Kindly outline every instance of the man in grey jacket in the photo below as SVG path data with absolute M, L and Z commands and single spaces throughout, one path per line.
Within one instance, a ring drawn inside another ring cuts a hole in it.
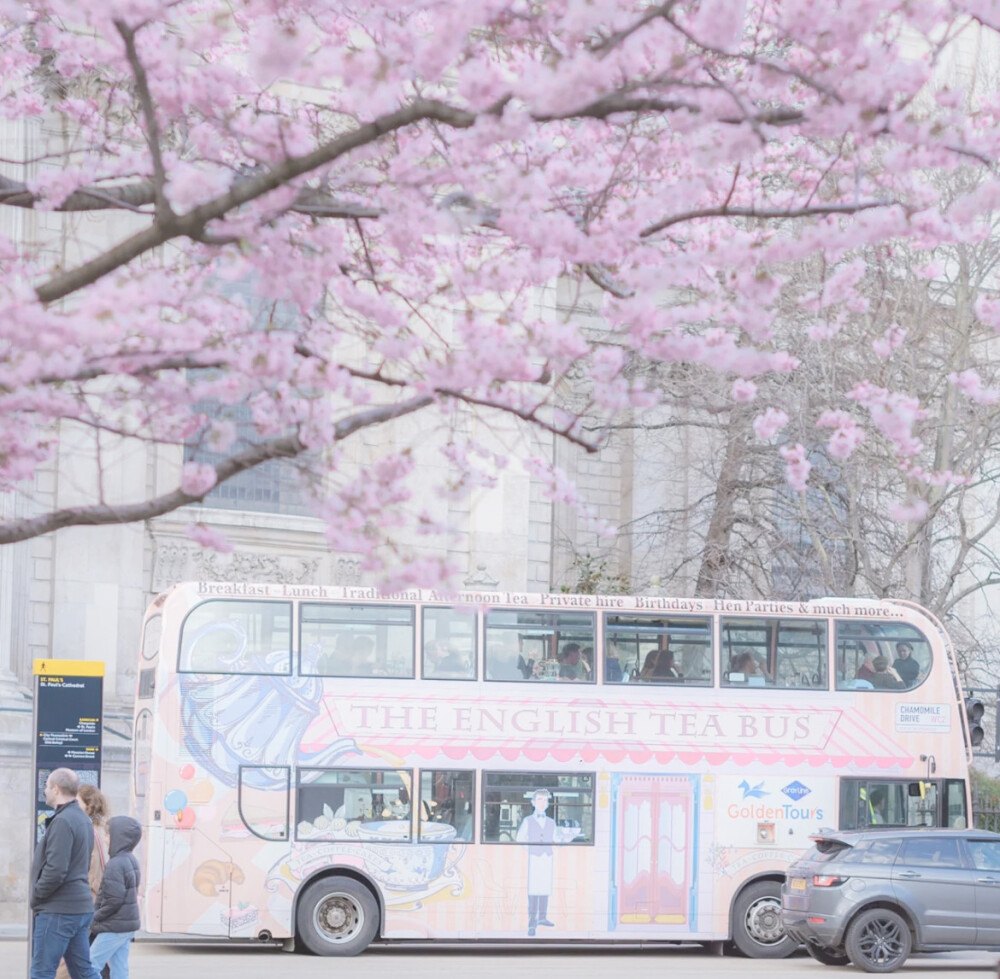
M 30 903 L 34 915 L 30 979 L 53 979 L 60 960 L 64 957 L 72 979 L 101 979 L 90 960 L 89 935 L 94 909 L 89 882 L 89 869 L 94 837 L 93 823 L 76 801 L 80 778 L 71 769 L 61 768 L 51 772 L 45 783 L 45 800 L 55 811 L 46 821 L 45 834 L 36 847 L 32 865 Z

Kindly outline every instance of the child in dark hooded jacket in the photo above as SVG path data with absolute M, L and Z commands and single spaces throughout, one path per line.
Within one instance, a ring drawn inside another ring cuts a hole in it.
M 99 972 L 105 964 L 110 964 L 111 979 L 129 979 L 129 945 L 140 925 L 138 891 L 140 875 L 138 863 L 132 851 L 141 839 L 141 826 L 135 819 L 125 816 L 115 816 L 109 822 L 109 857 L 96 901 L 92 932 L 96 935 L 91 946 L 91 962 Z

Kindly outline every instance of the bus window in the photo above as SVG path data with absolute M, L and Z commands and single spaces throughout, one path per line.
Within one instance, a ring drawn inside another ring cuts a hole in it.
M 152 752 L 153 718 L 152 712 L 147 708 L 143 708 L 137 714 L 134 722 L 132 752 L 133 774 L 133 787 L 136 800 L 144 800 L 147 792 Z
M 486 619 L 486 679 L 491 680 L 535 680 L 593 682 L 595 619 L 592 613 L 552 612 L 515 609 L 489 609 Z
M 842 779 L 840 789 L 840 829 L 862 829 L 875 826 L 899 827 L 912 826 L 941 826 L 939 815 L 939 784 L 935 781 L 901 781 Z
M 422 674 L 427 679 L 475 679 L 477 670 L 476 658 L 476 613 L 459 611 L 452 608 L 438 608 L 428 607 L 423 610 L 422 623 Z
M 411 774 L 406 771 L 381 770 L 299 769 L 296 804 L 296 840 L 406 842 L 410 840 L 410 796 Z
M 609 683 L 630 682 L 683 684 L 693 686 L 710 686 L 712 682 L 712 639 L 711 618 L 670 618 L 652 615 L 608 615 L 605 620 L 604 682 Z
M 825 620 L 793 619 L 745 619 L 727 618 L 722 620 L 721 645 L 723 685 L 793 688 L 827 689 L 827 625 Z
M 318 603 L 301 605 L 301 648 L 300 671 L 302 675 L 409 678 L 413 676 L 415 629 L 413 607 Z
M 916 687 L 927 677 L 931 666 L 931 653 L 929 641 L 919 630 L 908 624 L 889 621 L 864 621 L 847 620 L 836 622 L 836 655 L 837 689 L 870 690 L 898 690 Z
M 963 829 L 968 827 L 968 818 L 966 808 L 966 800 L 965 783 L 961 780 L 946 780 L 946 825 L 952 828 Z
M 289 796 L 291 773 L 287 766 L 270 767 L 240 766 L 237 804 L 240 817 L 244 827 L 255 836 L 268 840 L 286 840 L 288 833 L 289 809 Z M 223 837 L 230 834 L 223 828 Z
M 420 809 L 419 838 L 421 842 L 428 843 L 473 842 L 474 773 L 470 771 L 422 771 L 420 777 Z
M 144 660 L 151 660 L 155 658 L 159 651 L 162 629 L 162 615 L 157 614 L 149 617 L 144 625 L 141 648 L 141 655 Z
M 593 775 L 561 775 L 550 773 L 513 772 L 509 773 L 483 773 L 483 843 L 534 843 L 548 845 L 593 842 Z
M 182 626 L 178 672 L 197 673 L 287 675 L 291 673 L 292 638 L 291 603 L 230 600 L 212 600 L 198 605 L 187 615 Z

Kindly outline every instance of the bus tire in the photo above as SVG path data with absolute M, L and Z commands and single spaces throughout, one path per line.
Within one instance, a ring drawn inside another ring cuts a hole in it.
M 296 936 L 312 954 L 327 956 L 354 956 L 364 950 L 378 933 L 380 917 L 378 903 L 368 888 L 356 879 L 342 876 L 331 876 L 315 881 L 306 888 L 299 901 L 296 913 Z
M 732 939 L 739 951 L 750 958 L 763 959 L 775 959 L 786 958 L 796 950 L 798 944 L 785 934 L 781 921 L 780 883 L 766 880 L 750 884 L 741 891 L 734 902 L 732 916 Z

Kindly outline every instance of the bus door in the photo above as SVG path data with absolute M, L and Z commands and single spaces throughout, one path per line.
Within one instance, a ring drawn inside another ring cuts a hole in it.
M 230 873 L 230 937 L 255 938 L 264 926 L 262 919 L 269 913 L 276 914 L 279 920 L 290 913 L 290 903 L 276 894 L 271 884 L 265 880 L 264 868 L 277 866 L 288 860 L 289 853 L 291 801 L 291 768 L 287 766 L 240 766 L 236 812 L 227 813 L 222 829 L 223 842 L 231 854 Z M 274 931 L 274 925 L 268 922 L 267 930 Z M 282 905 L 279 912 L 272 904 Z
M 681 931 L 691 931 L 695 908 L 694 853 L 695 847 L 696 779 L 688 776 L 620 775 L 614 777 L 611 930 L 627 926 L 674 926 Z
M 162 932 L 191 933 L 200 935 L 228 937 L 231 905 L 231 872 L 233 864 L 226 850 L 197 825 L 197 812 L 186 806 L 173 812 L 168 809 L 162 810 L 160 819 L 163 830 L 163 885 L 161 889 L 161 928 Z M 171 792 L 166 795 L 169 804 Z

